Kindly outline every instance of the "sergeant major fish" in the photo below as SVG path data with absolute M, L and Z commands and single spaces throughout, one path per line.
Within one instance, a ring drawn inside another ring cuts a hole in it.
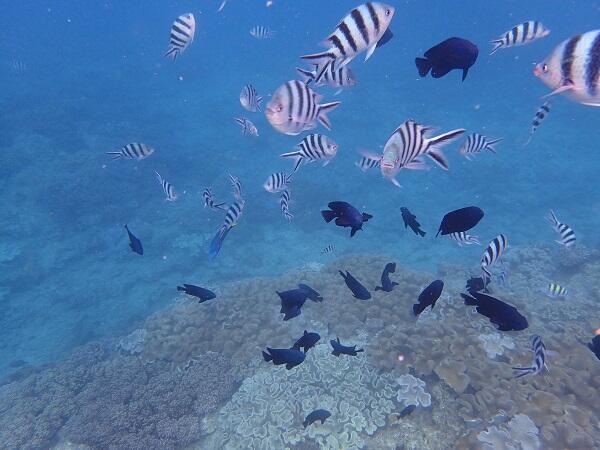
M 289 210 L 289 206 L 291 195 L 289 187 L 288 189 L 284 189 L 281 195 L 280 200 L 280 208 L 286 220 L 290 221 L 293 217 Z
M 533 137 L 533 136 L 544 119 L 546 118 L 550 111 L 551 107 L 551 101 L 545 101 L 539 108 L 536 112 L 532 122 L 532 125 L 529 137 L 525 144 L 528 145 Z
M 166 201 L 168 201 L 172 202 L 177 200 L 178 199 L 178 195 L 174 189 L 171 183 L 170 183 L 164 179 L 162 177 L 159 173 L 155 171 L 155 173 L 160 184 L 166 196 Z
M 154 153 L 154 149 L 146 144 L 140 143 L 131 143 L 125 145 L 118 151 L 105 152 L 106 154 L 111 155 L 112 159 L 128 159 L 132 160 L 134 159 L 139 161 L 146 158 Z
M 496 152 L 494 145 L 502 141 L 504 139 L 490 139 L 483 135 L 477 133 L 473 133 L 467 137 L 466 141 L 462 144 L 459 150 L 460 155 L 466 156 L 464 157 L 469 160 L 475 155 L 480 153 L 484 150 L 490 151 L 490 152 L 495 154 Z
M 354 74 L 348 65 L 341 66 L 336 68 L 333 64 L 327 64 L 324 70 L 319 73 L 318 68 L 312 71 L 300 68 L 296 69 L 304 78 L 307 85 L 313 81 L 314 81 L 316 86 L 326 86 L 338 89 L 334 95 L 339 94 L 343 89 L 347 89 L 355 86 L 357 82 Z M 320 78 L 317 82 L 317 78 L 320 74 Z
M 551 282 L 546 285 L 546 288 L 542 291 L 548 296 L 554 298 L 564 297 L 568 294 L 568 290 L 564 287 L 556 283 Z
M 243 107 L 247 110 L 251 112 L 261 111 L 261 106 L 263 99 L 257 92 L 255 88 L 250 84 L 243 86 L 240 96 L 240 102 Z
M 326 136 L 321 134 L 309 134 L 296 146 L 298 149 L 297 151 L 285 153 L 280 155 L 281 157 L 292 158 L 295 162 L 293 172 L 296 172 L 302 165 L 317 161 L 323 161 L 323 166 L 325 166 L 336 156 L 338 149 L 338 145 L 332 140 Z
M 362 172 L 366 172 L 370 169 L 374 168 L 379 167 L 381 161 L 381 157 L 375 157 L 363 156 L 360 160 L 355 163 L 355 166 L 359 168 Z
M 535 335 L 532 340 L 532 350 L 534 354 L 534 359 L 531 367 L 512 367 L 518 373 L 514 378 L 519 378 L 530 374 L 535 375 L 540 373 L 546 368 L 547 370 L 546 359 L 546 348 L 540 336 Z
M 288 188 L 289 184 L 291 183 L 291 179 L 292 175 L 280 172 L 274 173 L 269 176 L 263 185 L 265 190 L 270 193 L 275 193 L 280 192 Z
M 206 187 L 203 192 L 202 195 L 204 199 L 204 205 L 205 209 L 207 207 L 214 210 L 225 210 L 224 206 L 225 202 L 220 203 L 216 203 L 211 189 L 210 187 Z
M 236 226 L 242 214 L 245 203 L 243 199 L 240 198 L 230 205 L 226 212 L 223 224 L 217 231 L 210 244 L 209 249 L 209 257 L 212 259 L 217 256 L 221 248 L 223 242 L 232 228 Z
M 276 33 L 275 31 L 269 29 L 269 28 L 259 25 L 257 25 L 252 28 L 249 33 L 253 37 L 260 40 L 273 38 Z
M 450 234 L 450 238 L 454 240 L 459 246 L 466 245 L 476 244 L 477 245 L 481 245 L 479 241 L 477 236 L 473 236 L 468 234 L 465 232 L 456 232 Z
M 486 248 L 482 257 L 481 263 L 482 273 L 482 277 L 486 285 L 491 281 L 492 273 L 491 275 L 490 267 L 498 261 L 508 246 L 508 242 L 507 238 L 504 234 L 500 234 L 491 241 Z
M 175 20 L 171 28 L 169 46 L 165 56 L 173 59 L 174 60 L 193 42 L 196 26 L 194 14 L 188 13 L 180 16 Z
M 518 25 L 517 25 L 502 35 L 497 39 L 490 41 L 494 46 L 490 54 L 491 55 L 502 48 L 507 48 L 517 46 L 521 46 L 532 42 L 538 39 L 548 36 L 551 32 L 541 22 L 535 21 L 527 21 Z
M 258 132 L 257 128 L 249 119 L 245 118 L 234 118 L 234 121 L 240 125 L 241 127 L 241 131 L 243 135 L 246 135 L 258 137 Z
M 559 233 L 560 237 L 556 242 L 561 245 L 568 249 L 574 246 L 576 242 L 576 237 L 574 232 L 572 228 L 568 225 L 559 221 L 556 216 L 552 210 L 550 210 L 549 214 L 546 218 L 551 225 L 555 231 Z

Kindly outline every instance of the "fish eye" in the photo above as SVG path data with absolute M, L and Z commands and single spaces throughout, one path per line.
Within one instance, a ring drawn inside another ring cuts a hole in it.
M 386 16 L 390 16 L 391 12 L 391 11 L 390 9 L 386 9 L 385 14 Z
M 283 106 L 282 104 L 278 104 L 276 108 L 277 113 L 278 112 L 282 112 L 283 110 Z
M 547 64 L 543 64 L 542 69 L 543 72 L 546 73 L 549 71 L 548 65 Z

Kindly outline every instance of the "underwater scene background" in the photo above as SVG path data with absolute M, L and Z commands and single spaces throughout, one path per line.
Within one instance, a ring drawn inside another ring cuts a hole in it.
M 267 103 L 282 83 L 300 77 L 295 67 L 307 67 L 299 56 L 311 53 L 359 1 L 279 0 L 229 0 L 220 12 L 221 0 L 177 1 L 80 2 L 56 0 L 4 4 L 0 16 L 0 183 L 3 196 L 0 220 L 0 449 L 318 449 L 600 449 L 600 362 L 587 345 L 600 327 L 598 282 L 600 263 L 597 109 L 554 95 L 551 110 L 527 144 L 534 116 L 550 90 L 531 71 L 564 39 L 599 28 L 600 1 L 386 1 L 396 9 L 390 27 L 395 35 L 365 63 L 362 53 L 350 63 L 358 84 L 336 96 L 334 88 L 312 88 L 341 105 L 329 113 L 331 132 L 321 126 L 293 137 L 275 131 L 263 113 L 245 111 L 238 100 L 241 88 L 251 83 Z M 504 141 L 469 161 L 458 153 L 462 138 L 444 148 L 450 170 L 400 171 L 398 188 L 382 177 L 378 167 L 362 173 L 355 165 L 364 149 L 380 154 L 392 131 L 409 118 L 443 132 L 460 128 Z M 529 321 L 525 331 L 501 331 L 461 299 L 467 279 L 479 275 L 485 245 L 502 232 L 510 241 L 489 294 L 516 307 Z M 271 173 L 292 171 L 293 162 L 281 157 L 310 132 L 327 134 L 340 146 L 337 154 L 325 168 L 319 162 L 303 166 L 291 179 L 290 222 L 281 213 L 278 194 L 267 193 L 262 185 Z M 419 77 L 414 59 L 451 35 L 468 39 L 479 47 L 479 56 L 464 82 L 456 70 L 439 79 Z M 210 186 L 217 200 L 231 202 L 230 173 L 243 185 L 245 209 L 213 260 L 208 248 L 225 215 L 203 207 L 202 191 Z M 445 213 L 474 204 L 486 213 L 474 231 L 483 245 L 462 245 L 436 233 Z M 552 32 L 541 40 L 490 55 L 491 41 L 525 20 L 541 21 Z M 321 338 L 297 367 L 275 366 L 260 354 L 267 348 L 289 348 L 306 330 L 319 333 Z M 322 219 L 321 211 L 338 199 L 374 216 L 355 235 Z M 164 57 L 173 20 L 189 11 L 196 17 L 195 40 L 173 61 Z M 298 317 L 282 321 L 280 292 L 296 289 L 301 282 L 318 291 L 323 301 L 307 301 Z M 515 379 L 512 368 L 531 365 L 533 335 L 541 336 L 547 349 L 546 370 Z M 107 153 L 134 141 L 148 144 L 156 151 L 145 160 L 111 160 Z M 438 278 L 445 287 L 436 305 L 415 317 L 412 308 L 423 289 Z M 569 249 L 554 242 L 561 237 L 543 218 L 552 210 L 576 232 L 577 243 Z M 355 298 L 337 271 L 350 271 L 373 295 L 368 301 Z M 201 303 L 175 289 L 186 282 L 212 290 L 217 298 Z M 399 207 L 408 207 L 428 234 L 421 238 L 405 227 Z M 393 291 L 375 291 L 386 263 L 396 262 Z M 167 202 L 154 171 L 172 183 L 179 194 L 177 201 Z M 332 356 L 330 340 L 364 349 L 355 355 Z M 243 135 L 234 117 L 247 117 L 257 126 L 259 137 Z M 144 244 L 143 257 L 130 251 L 125 223 Z M 328 419 L 303 426 L 306 416 L 319 408 L 330 412 Z M 568 288 L 568 296 L 553 298 L 545 293 L 550 282 Z M 276 32 L 268 39 L 257 39 L 248 32 L 257 25 Z

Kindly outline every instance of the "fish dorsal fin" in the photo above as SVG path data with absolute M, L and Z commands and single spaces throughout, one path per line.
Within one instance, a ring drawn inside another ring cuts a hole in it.
M 307 335 L 308 334 L 307 330 L 304 330 L 304 335 Z

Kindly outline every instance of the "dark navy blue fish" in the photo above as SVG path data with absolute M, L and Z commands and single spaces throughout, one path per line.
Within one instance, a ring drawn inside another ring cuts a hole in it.
M 317 421 L 320 421 L 322 425 L 328 417 L 329 418 L 332 414 L 328 411 L 323 409 L 317 409 L 306 416 L 306 417 L 303 423 L 304 428 L 312 424 Z
M 411 414 L 416 408 L 416 406 L 411 404 L 407 406 L 398 414 L 400 419 L 407 416 Z
M 415 62 L 421 77 L 425 77 L 431 71 L 432 78 L 438 78 L 442 77 L 452 70 L 459 69 L 463 71 L 462 78 L 464 82 L 470 68 L 476 62 L 478 55 L 478 50 L 477 46 L 468 40 L 456 37 L 452 37 L 440 43 L 426 51 L 423 58 L 416 57 Z
M 267 347 L 265 351 L 262 352 L 264 360 L 268 362 L 272 361 L 274 365 L 280 365 L 285 364 L 287 370 L 289 370 L 303 362 L 305 358 L 305 353 L 299 350 L 295 349 L 276 349 Z
M 405 229 L 410 227 L 414 233 L 423 237 L 427 234 L 419 227 L 421 227 L 420 223 L 416 220 L 416 216 L 409 211 L 405 206 L 400 208 L 405 227 Z
M 516 308 L 492 296 L 479 292 L 472 292 L 468 294 L 460 294 L 464 300 L 465 304 L 475 306 L 478 313 L 489 318 L 491 323 L 497 325 L 497 329 L 501 331 L 509 331 L 513 330 L 517 331 L 526 329 L 528 326 L 528 321 Z
M 128 225 L 125 225 L 125 228 L 128 234 L 129 240 L 130 241 L 129 245 L 132 251 L 140 255 L 143 255 L 143 249 L 141 241 L 129 230 Z
M 315 290 L 309 286 L 305 284 L 300 284 L 299 283 L 298 288 L 306 293 L 306 297 L 311 300 L 315 302 L 321 302 L 323 301 L 323 297 Z
M 473 277 L 469 279 L 468 279 L 466 283 L 466 288 L 469 293 L 474 292 L 488 292 L 485 281 L 482 277 Z
M 204 288 L 194 285 L 187 284 L 183 284 L 183 286 L 177 286 L 177 290 L 185 292 L 188 295 L 196 297 L 200 299 L 198 303 L 202 303 L 209 300 L 216 298 L 216 294 L 208 289 Z
M 356 280 L 347 270 L 345 274 L 340 269 L 339 274 L 343 277 L 345 282 L 348 287 L 352 292 L 355 298 L 363 300 L 367 300 L 371 298 L 371 294 L 370 293 L 365 286 L 364 286 L 357 280 Z
M 600 335 L 596 335 L 592 340 L 592 341 L 587 344 L 588 348 L 593 352 L 596 357 L 600 360 Z
M 345 346 L 341 344 L 339 338 L 336 338 L 336 340 L 330 340 L 330 343 L 333 348 L 332 355 L 339 356 L 341 354 L 352 356 L 356 356 L 360 352 L 364 352 L 364 349 L 356 349 L 356 345 L 352 346 Z
M 304 284 L 299 284 L 299 288 L 281 292 L 277 291 L 277 293 L 281 300 L 281 306 L 280 313 L 284 314 L 283 320 L 286 321 L 301 314 L 301 309 L 307 299 L 309 299 L 315 302 L 320 302 L 324 300 L 317 291 Z
M 362 230 L 362 225 L 374 216 L 367 213 L 361 213 L 354 207 L 347 202 L 339 201 L 329 202 L 328 206 L 331 210 L 322 210 L 321 213 L 324 219 L 327 223 L 331 222 L 335 217 L 335 225 L 342 227 L 351 227 L 351 238 L 358 230 Z
M 305 354 L 311 348 L 313 348 L 320 339 L 320 335 L 315 332 L 308 332 L 305 329 L 303 336 L 298 339 L 294 344 L 292 348 L 298 350 L 302 348 Z
M 465 232 L 475 227 L 484 216 L 484 212 L 479 207 L 471 206 L 448 212 L 443 218 L 436 236 L 440 234 L 445 235 L 460 232 Z
M 413 305 L 413 312 L 416 317 L 425 310 L 429 305 L 433 309 L 442 292 L 444 285 L 443 281 L 439 280 L 435 280 L 421 292 L 418 298 L 418 303 Z
M 389 273 L 395 273 L 396 267 L 396 263 L 388 263 L 384 268 L 381 278 L 381 286 L 375 287 L 375 291 L 380 291 L 391 292 L 398 283 L 391 281 L 389 277 Z

